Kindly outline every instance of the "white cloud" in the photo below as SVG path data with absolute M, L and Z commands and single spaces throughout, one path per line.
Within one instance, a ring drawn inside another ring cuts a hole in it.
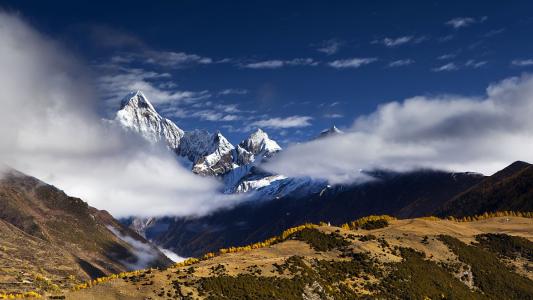
M 248 94 L 248 90 L 244 89 L 224 89 L 217 94 L 222 95 L 243 95 Z
M 331 40 L 324 41 L 321 46 L 316 50 L 327 55 L 332 55 L 338 52 L 343 44 L 341 41 L 335 39 L 331 39 Z
M 218 111 L 212 110 L 202 110 L 198 111 L 190 112 L 188 117 L 198 118 L 202 120 L 211 121 L 234 121 L 242 119 L 240 116 L 233 114 L 225 114 Z
M 291 116 L 284 118 L 279 118 L 279 117 L 262 120 L 256 121 L 250 124 L 250 127 L 271 128 L 279 129 L 284 128 L 291 128 L 306 127 L 311 125 L 310 120 L 312 120 L 312 117 L 306 116 Z
M 454 29 L 458 29 L 462 28 L 467 27 L 476 23 L 482 23 L 486 21 L 487 17 L 485 16 L 478 19 L 473 18 L 469 17 L 460 17 L 452 19 L 446 22 L 445 24 L 454 28 Z
M 174 262 L 181 262 L 185 260 L 187 259 L 178 255 L 174 252 L 170 250 L 162 248 L 159 248 L 160 251 L 168 258 Z
M 276 69 L 281 68 L 287 66 L 317 66 L 319 63 L 310 58 L 296 58 L 289 60 L 270 60 L 254 62 L 240 65 L 245 68 L 256 69 Z
M 400 67 L 410 65 L 414 63 L 414 60 L 410 59 L 401 59 L 403 60 L 398 60 L 390 62 L 388 66 L 391 67 Z
M 130 245 L 132 253 L 136 256 L 136 261 L 122 260 L 121 262 L 125 265 L 131 270 L 137 270 L 148 267 L 152 262 L 158 258 L 158 253 L 156 248 L 148 243 L 144 243 L 120 232 L 112 226 L 107 226 L 108 230 L 109 230 L 116 236 L 123 241 Z
M 109 109 L 116 110 L 124 96 L 132 91 L 141 90 L 150 96 L 150 101 L 155 104 L 162 104 L 187 102 L 191 102 L 212 97 L 208 90 L 198 91 L 176 90 L 176 85 L 169 81 L 171 76 L 167 73 L 159 73 L 136 68 L 130 68 L 111 66 L 99 66 L 99 71 L 104 74 L 97 78 L 98 89 L 101 97 L 105 99 Z M 162 80 L 164 80 L 160 83 L 155 83 Z
M 400 36 L 402 37 L 392 38 L 385 38 L 380 42 L 383 43 L 385 46 L 390 47 L 394 47 L 402 45 L 408 43 L 412 41 L 414 37 L 412 36 Z
M 437 58 L 437 59 L 442 60 L 446 60 L 455 58 L 457 56 L 454 54 L 450 53 L 448 54 L 444 54 L 438 57 Z
M 489 86 L 484 97 L 466 97 L 445 95 L 433 97 L 413 97 L 400 102 L 393 102 L 381 105 L 374 113 L 356 119 L 351 129 L 345 134 L 289 147 L 265 167 L 270 171 L 280 173 L 290 176 L 309 176 L 328 179 L 333 182 L 342 182 L 365 179 L 360 170 L 369 170 L 375 168 L 386 168 L 396 170 L 407 170 L 419 167 L 425 167 L 459 171 L 473 171 L 491 174 L 516 160 L 533 161 L 533 101 L 533 78 L 530 74 L 519 77 L 509 78 Z
M 216 104 L 215 107 L 217 110 L 221 110 L 227 113 L 236 113 L 243 112 L 243 111 L 239 109 L 237 104 Z
M 256 69 L 275 69 L 283 67 L 285 65 L 284 61 L 278 60 L 269 60 L 267 61 L 263 61 L 245 64 L 244 66 L 245 68 Z
M 136 135 L 131 135 L 107 122 L 103 122 L 98 112 L 97 96 L 92 93 L 94 89 L 85 76 L 84 68 L 59 46 L 41 36 L 17 17 L 0 13 L 0 79 L 3 85 L 0 97 L 0 152 L 1 162 L 59 187 L 69 194 L 83 199 L 99 209 L 106 209 L 116 216 L 138 215 L 142 216 L 171 215 L 201 215 L 224 206 L 236 204 L 241 199 L 219 195 L 220 184 L 212 179 L 196 176 L 182 166 L 174 155 L 159 145 L 151 146 Z
M 197 65 L 206 65 L 214 63 L 213 58 L 205 57 L 199 55 L 182 52 L 166 51 L 160 51 L 144 48 L 138 48 L 136 52 L 126 52 L 113 56 L 111 60 L 112 62 L 117 63 L 128 64 L 134 62 L 142 64 L 147 64 L 156 65 L 160 67 L 179 69 L 185 68 Z
M 160 51 L 149 51 L 144 54 L 145 62 L 154 64 L 162 66 L 168 66 L 178 68 L 184 67 L 193 64 L 209 64 L 214 63 L 212 59 L 208 57 L 203 57 L 196 54 L 188 54 L 184 52 Z
M 514 66 L 522 67 L 531 66 L 533 65 L 533 59 L 526 59 L 522 60 L 514 60 L 510 63 Z
M 348 59 L 336 60 L 329 63 L 327 64 L 330 66 L 337 69 L 354 68 L 358 68 L 360 67 L 374 62 L 377 61 L 377 58 L 352 58 Z
M 328 113 L 324 114 L 324 117 L 327 118 L 341 118 L 345 117 L 341 114 L 335 113 Z
M 474 68 L 475 69 L 485 66 L 487 63 L 487 61 L 480 61 L 472 60 L 468 60 L 465 64 L 466 67 Z
M 454 71 L 459 69 L 459 68 L 455 63 L 451 62 L 449 63 L 448 63 L 438 67 L 431 69 L 435 72 L 441 72 Z
M 386 37 L 382 39 L 378 40 L 374 40 L 373 39 L 372 44 L 382 44 L 386 46 L 387 47 L 392 48 L 407 44 L 417 44 L 422 42 L 428 39 L 428 37 L 424 36 L 414 37 L 416 36 L 401 36 L 394 38 Z

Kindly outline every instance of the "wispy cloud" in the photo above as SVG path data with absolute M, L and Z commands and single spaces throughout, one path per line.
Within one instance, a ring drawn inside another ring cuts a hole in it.
M 176 68 L 180 68 L 196 64 L 209 64 L 213 63 L 213 59 L 195 54 L 190 54 L 183 52 L 161 51 L 149 51 L 144 54 L 147 63 L 155 64 L 161 66 L 168 66 Z
M 426 40 L 428 38 L 424 36 L 422 36 L 416 37 L 411 35 L 409 36 L 402 36 L 393 38 L 387 37 L 378 40 L 374 40 L 373 39 L 372 44 L 382 44 L 386 46 L 391 48 L 396 47 L 407 44 L 417 44 L 422 42 Z
M 253 69 L 275 69 L 283 67 L 285 65 L 284 61 L 280 60 L 266 60 L 268 61 L 263 61 L 245 64 L 243 67 Z
M 317 51 L 323 53 L 327 55 L 332 55 L 338 52 L 343 44 L 344 43 L 336 39 L 329 39 L 331 40 L 324 41 L 318 49 L 317 47 Z
M 229 122 L 243 120 L 250 120 L 254 119 L 255 110 L 246 110 L 240 109 L 238 105 L 233 103 L 216 103 L 212 101 L 199 101 L 187 104 L 165 105 L 159 108 L 159 112 L 163 115 L 167 117 L 185 119 L 195 119 L 203 121 L 218 122 Z
M 171 83 L 165 82 L 170 79 L 170 74 L 166 73 L 159 73 L 136 68 L 109 68 L 105 66 L 99 66 L 99 70 L 104 74 L 97 78 L 97 82 L 100 94 L 106 100 L 107 106 L 111 109 L 116 109 L 123 97 L 132 91 L 141 90 L 150 96 L 151 101 L 155 104 L 160 104 L 182 102 L 190 102 L 211 97 L 210 91 L 205 90 L 199 91 L 177 90 Z
M 402 60 L 397 60 L 393 61 L 388 64 L 389 67 L 400 67 L 410 65 L 414 63 L 415 61 L 411 59 L 400 59 Z
M 480 61 L 472 60 L 468 60 L 465 64 L 466 67 L 468 67 L 476 69 L 484 66 L 487 65 L 487 61 Z
M 243 95 L 248 94 L 249 91 L 245 89 L 224 89 L 217 94 L 220 95 Z
M 511 63 L 511 65 L 521 67 L 532 66 L 533 64 L 533 59 L 516 59 L 518 60 L 513 60 Z
M 336 113 L 327 113 L 323 115 L 324 118 L 328 118 L 332 119 L 337 118 L 343 118 L 344 116 L 344 115 Z
M 116 55 L 111 58 L 111 62 L 126 64 L 134 63 L 143 64 L 151 64 L 159 67 L 180 69 L 190 67 L 197 65 L 206 65 L 214 63 L 213 58 L 205 57 L 195 54 L 191 54 L 182 52 L 147 50 L 140 50 L 142 51 L 121 53 Z
M 501 29 L 497 29 L 491 30 L 484 34 L 483 36 L 486 37 L 486 38 L 495 36 L 500 34 L 504 32 L 505 30 L 505 28 L 499 28 Z
M 251 123 L 249 127 L 271 128 L 275 129 L 292 128 L 306 127 L 311 125 L 310 121 L 313 119 L 309 116 L 300 116 L 296 115 L 284 118 L 279 118 L 279 117 L 262 120 L 256 121 Z
M 328 63 L 328 65 L 334 68 L 339 69 L 354 68 L 358 68 L 360 67 L 374 62 L 377 61 L 377 58 L 348 58 L 350 59 L 335 60 L 331 62 Z
M 190 114 L 190 117 L 193 117 L 198 118 L 202 120 L 211 121 L 221 122 L 228 121 L 234 121 L 242 119 L 240 116 L 233 114 L 226 114 L 219 112 L 221 111 L 209 110 L 203 110 L 199 111 L 195 111 Z
M 438 67 L 432 69 L 432 71 L 437 72 L 441 72 L 454 71 L 459 69 L 459 68 L 455 63 L 451 62 Z
M 241 67 L 252 69 L 278 69 L 287 66 L 317 66 L 319 63 L 311 58 L 296 58 L 289 60 L 270 60 L 260 61 L 243 64 L 241 64 Z
M 386 37 L 386 38 L 380 40 L 376 40 L 372 41 L 372 44 L 382 44 L 388 47 L 394 47 L 408 43 L 413 39 L 413 36 L 402 36 L 400 37 L 394 38 L 390 38 Z
M 465 17 L 460 17 L 454 18 L 446 22 L 445 24 L 454 28 L 454 29 L 458 29 L 462 28 L 467 27 L 476 23 L 482 23 L 486 21 L 488 17 L 484 16 L 479 18 Z
M 438 57 L 436 58 L 440 60 L 445 60 L 452 59 L 456 57 L 456 54 L 448 53 L 449 54 L 444 54 Z

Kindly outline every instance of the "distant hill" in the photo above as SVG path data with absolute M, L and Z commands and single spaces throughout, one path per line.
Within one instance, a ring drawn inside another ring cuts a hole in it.
M 109 214 L 91 207 L 80 199 L 68 196 L 60 190 L 37 179 L 13 170 L 9 170 L 0 176 L 0 291 L 21 290 L 49 290 L 69 286 L 77 282 L 118 272 L 150 266 L 166 266 L 171 262 L 156 248 L 139 235 L 122 225 Z
M 443 216 L 469 216 L 479 214 L 486 212 L 503 211 L 533 211 L 533 165 L 525 162 L 517 161 L 506 168 L 483 180 L 469 189 L 447 201 L 442 207 L 438 209 L 437 214 Z

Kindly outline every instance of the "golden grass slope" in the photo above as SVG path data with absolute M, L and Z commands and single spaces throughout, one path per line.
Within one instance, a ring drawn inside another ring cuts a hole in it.
M 249 275 L 264 281 L 273 281 L 285 278 L 297 278 L 295 274 L 279 271 L 279 266 L 287 263 L 296 256 L 304 265 L 314 268 L 317 262 L 347 262 L 346 253 L 367 253 L 374 262 L 377 272 L 385 276 L 391 272 L 390 264 L 399 263 L 405 260 L 400 253 L 399 248 L 410 248 L 425 254 L 425 259 L 448 268 L 453 277 L 472 293 L 480 289 L 475 284 L 469 266 L 459 260 L 457 255 L 439 239 L 440 235 L 452 236 L 468 244 L 474 241 L 476 235 L 488 233 L 502 233 L 525 238 L 533 242 L 533 219 L 505 214 L 510 216 L 491 217 L 493 216 L 479 217 L 477 221 L 461 222 L 454 220 L 444 220 L 433 218 L 426 218 L 399 220 L 388 219 L 389 226 L 372 230 L 342 228 L 333 226 L 308 224 L 299 229 L 291 229 L 292 233 L 260 245 L 230 249 L 207 255 L 204 259 L 192 260 L 165 270 L 146 270 L 96 282 L 94 286 L 64 293 L 67 299 L 201 299 L 214 295 L 205 290 L 206 278 L 243 278 L 250 279 Z M 321 299 L 328 299 L 327 293 L 332 287 L 341 291 L 346 286 L 350 291 L 360 296 L 376 296 L 376 289 L 371 286 L 379 283 L 380 279 L 372 274 L 361 275 L 344 279 L 330 287 L 311 284 L 305 287 L 302 297 Z M 334 249 L 327 251 L 317 251 L 307 243 L 299 240 L 292 239 L 291 235 L 306 229 L 315 228 L 323 233 L 337 235 L 350 243 L 345 249 Z M 520 275 L 533 280 L 531 273 L 527 268 L 533 267 L 531 263 L 522 259 L 519 264 L 515 261 L 503 261 L 507 266 L 512 267 Z

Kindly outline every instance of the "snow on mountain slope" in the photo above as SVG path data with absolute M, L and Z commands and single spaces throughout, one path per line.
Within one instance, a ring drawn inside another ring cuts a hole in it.
M 316 138 L 322 138 L 335 135 L 341 134 L 345 133 L 344 132 L 340 130 L 334 125 L 332 127 L 324 130 L 320 132 L 319 136 Z
M 269 137 L 267 133 L 260 129 L 255 130 L 248 138 L 240 143 L 239 146 L 244 149 L 251 153 L 256 157 L 270 157 L 275 153 L 282 150 L 278 143 L 271 139 Z
M 254 167 L 260 164 L 265 160 L 271 157 L 283 149 L 278 144 L 278 143 L 269 138 L 268 134 L 260 129 L 258 129 L 246 139 L 241 142 L 236 148 L 234 152 L 234 160 L 238 167 L 233 169 L 224 176 L 224 181 L 226 185 L 226 192 L 246 192 L 260 188 L 280 178 L 269 174 L 265 174 L 257 180 L 258 175 L 253 172 Z M 254 175 L 254 179 L 242 181 L 244 177 Z
M 226 173 L 233 168 L 233 157 L 232 153 L 234 149 L 233 145 L 219 132 L 212 134 L 203 130 L 194 130 L 186 133 L 171 121 L 163 117 L 159 114 L 141 91 L 137 91 L 127 96 L 122 102 L 121 108 L 117 113 L 115 119 L 124 127 L 139 133 L 150 142 L 164 142 L 171 149 L 181 156 L 186 157 L 193 163 L 192 169 L 194 173 L 205 175 L 218 175 Z
M 282 150 L 278 143 L 270 138 L 267 133 L 260 129 L 253 132 L 250 136 L 235 147 L 218 131 L 212 134 L 204 130 L 184 131 L 171 121 L 161 116 L 141 91 L 137 91 L 127 96 L 122 102 L 121 108 L 117 113 L 115 119 L 124 127 L 139 133 L 150 142 L 163 142 L 179 156 L 186 158 L 192 163 L 191 169 L 194 173 L 205 176 L 220 176 L 224 182 L 226 193 L 240 193 L 255 190 L 268 191 L 269 195 L 274 196 L 298 182 L 281 175 L 264 173 L 258 167 L 263 162 Z M 337 128 L 332 127 L 334 133 L 340 132 Z M 271 188 L 265 189 L 272 184 Z
M 150 142 L 165 142 L 171 149 L 175 150 L 179 147 L 180 141 L 184 134 L 184 131 L 182 130 L 171 121 L 160 116 L 146 97 L 140 90 L 127 96 L 122 102 L 121 108 L 117 113 L 115 119 L 117 121 L 124 127 L 138 132 Z
M 203 175 L 222 175 L 238 166 L 233 163 L 233 158 L 234 146 L 219 132 L 217 132 L 211 136 L 209 145 L 205 154 L 195 161 L 193 168 L 193 172 Z
M 242 182 L 237 186 L 235 190 L 237 193 L 248 192 L 250 191 L 259 189 L 269 185 L 276 181 L 285 179 L 288 177 L 281 175 L 272 175 L 268 176 L 262 177 L 256 179 L 248 180 Z

